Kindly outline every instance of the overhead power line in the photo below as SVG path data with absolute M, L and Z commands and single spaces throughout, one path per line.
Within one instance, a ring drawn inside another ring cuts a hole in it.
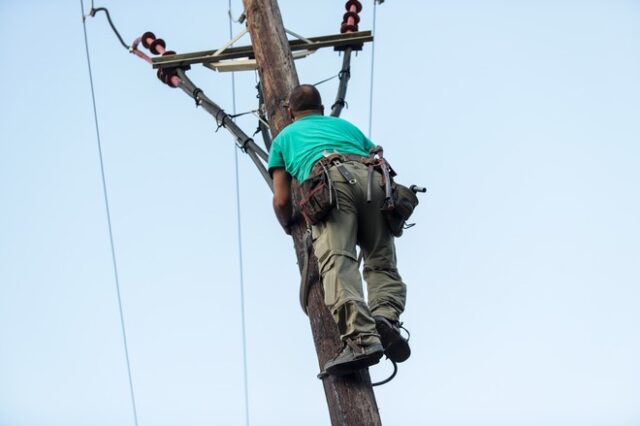
M 242 340 L 243 364 L 244 392 L 245 418 L 245 422 L 246 426 L 250 426 L 249 408 L 248 375 L 247 345 L 246 330 L 245 300 L 244 289 L 244 267 L 243 256 L 241 210 L 238 151 L 236 148 L 234 152 L 236 195 L 237 227 L 238 250 L 239 272 L 240 298 L 241 318 Z M 232 104 L 233 114 L 236 115 L 236 96 L 235 73 L 231 72 L 232 92 Z M 231 0 L 228 1 L 229 33 L 230 40 L 233 38 L 233 22 L 231 4 Z
M 136 404 L 130 362 L 122 302 L 114 241 L 110 211 L 104 164 L 96 103 L 90 56 L 88 39 L 85 18 L 83 0 L 80 0 L 86 54 L 91 93 L 96 136 L 100 167 L 104 200 L 105 210 L 107 220 L 108 230 L 114 276 L 122 335 L 127 369 L 134 424 L 138 426 L 138 421 Z M 110 23 L 115 30 L 109 18 Z M 94 10 L 92 5 L 92 11 Z
M 374 77 L 375 55 L 375 49 L 376 41 L 375 43 L 376 31 L 376 20 L 377 8 L 378 4 L 383 2 L 385 0 L 373 0 L 374 5 L 373 12 L 373 16 L 372 33 L 374 37 L 374 41 L 372 43 L 371 61 L 370 78 L 369 106 L 369 115 L 368 132 L 368 136 L 371 140 L 372 132 L 373 106 L 373 99 Z

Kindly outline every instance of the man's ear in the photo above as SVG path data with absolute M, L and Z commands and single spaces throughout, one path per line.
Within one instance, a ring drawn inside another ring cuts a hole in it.
M 321 114 L 324 115 L 324 105 L 321 105 L 320 108 Z
M 295 121 L 295 116 L 291 108 L 289 106 L 287 109 L 288 115 L 291 120 L 291 121 Z

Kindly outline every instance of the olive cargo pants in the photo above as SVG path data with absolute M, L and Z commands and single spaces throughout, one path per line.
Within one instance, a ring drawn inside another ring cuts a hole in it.
M 398 320 L 400 314 L 404 311 L 406 296 L 406 287 L 397 271 L 394 238 L 390 233 L 380 209 L 383 203 L 385 195 L 381 185 L 381 175 L 375 171 L 372 187 L 371 203 L 367 203 L 367 183 L 368 171 L 366 166 L 358 162 L 350 161 L 341 164 L 357 179 L 355 184 L 348 183 L 335 166 L 328 169 L 337 194 L 337 206 L 333 208 L 325 221 L 312 227 L 313 244 L 325 293 L 325 302 L 337 324 L 342 339 L 372 336 L 378 336 L 373 315 L 386 317 L 391 320 Z M 356 244 L 360 246 L 364 260 L 364 278 L 368 287 L 368 304 L 365 302 L 361 277 L 356 252 Z

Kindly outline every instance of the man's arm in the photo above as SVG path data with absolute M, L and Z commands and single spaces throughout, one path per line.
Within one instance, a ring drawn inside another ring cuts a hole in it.
M 279 222 L 287 234 L 291 235 L 292 210 L 291 199 L 291 176 L 282 168 L 274 168 L 272 172 L 274 192 L 273 201 L 273 205 L 276 216 Z

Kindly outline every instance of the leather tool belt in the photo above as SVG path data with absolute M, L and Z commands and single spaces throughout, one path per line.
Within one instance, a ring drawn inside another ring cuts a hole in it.
M 386 220 L 390 232 L 396 237 L 402 236 L 403 230 L 413 225 L 408 225 L 407 221 L 418 204 L 418 199 L 412 190 L 392 180 L 396 174 L 389 164 L 383 159 L 381 146 L 370 156 L 364 156 L 349 154 L 326 154 L 315 163 L 308 179 L 301 184 L 303 199 L 299 202 L 300 211 L 309 225 L 314 225 L 324 220 L 333 207 L 338 206 L 337 195 L 328 170 L 335 166 L 348 184 L 356 184 L 356 179 L 342 163 L 353 161 L 360 162 L 368 167 L 369 173 L 367 185 L 367 201 L 371 201 L 371 195 L 374 172 L 379 172 L 382 176 L 381 185 L 385 191 L 385 201 L 380 207 Z
M 331 167 L 336 167 L 341 174 L 349 184 L 356 184 L 356 179 L 343 164 L 350 161 L 358 161 L 366 164 L 365 161 L 371 161 L 370 157 L 348 154 L 343 154 L 336 153 L 332 154 L 326 154 L 315 163 L 308 178 L 303 182 L 301 186 L 303 198 L 299 203 L 300 211 L 306 221 L 310 225 L 314 225 L 324 220 L 333 207 L 337 207 L 337 195 L 328 171 Z

